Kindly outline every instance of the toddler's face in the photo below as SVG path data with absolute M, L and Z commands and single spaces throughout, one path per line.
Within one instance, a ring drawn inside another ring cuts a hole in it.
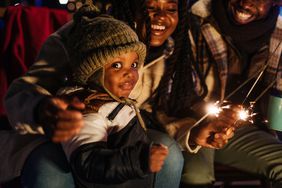
M 123 53 L 123 54 L 109 60 L 108 61 L 104 68 L 105 68 L 105 72 L 104 85 L 111 93 L 120 98 L 121 97 L 128 97 L 130 93 L 134 87 L 137 81 L 139 76 L 138 73 L 138 61 L 139 59 L 137 53 L 132 51 L 132 52 Z

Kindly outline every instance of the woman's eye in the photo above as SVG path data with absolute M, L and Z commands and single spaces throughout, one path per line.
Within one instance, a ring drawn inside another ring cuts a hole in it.
M 155 7 L 153 6 L 147 5 L 147 10 L 150 11 L 154 11 L 155 9 Z
M 133 68 L 137 68 L 138 66 L 138 62 L 134 62 L 132 65 Z
M 111 66 L 114 68 L 119 69 L 122 67 L 122 64 L 119 62 L 115 62 L 117 63 L 113 63 Z
M 166 11 L 172 13 L 176 13 L 177 11 L 177 9 L 166 9 Z

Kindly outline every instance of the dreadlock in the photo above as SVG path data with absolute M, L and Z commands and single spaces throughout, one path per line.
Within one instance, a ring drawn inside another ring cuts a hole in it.
M 146 0 L 89 0 L 85 0 L 85 3 L 90 4 L 92 4 L 91 1 L 100 9 L 100 14 L 109 14 L 115 18 L 119 20 L 123 21 L 129 25 L 137 34 L 139 38 L 139 40 L 143 42 L 149 50 L 150 44 L 150 33 L 151 29 L 150 24 L 150 19 L 146 6 Z M 143 28 L 145 25 L 145 33 L 143 33 Z
M 146 46 L 148 49 L 150 46 L 150 29 L 151 31 L 150 23 L 150 19 L 146 6 L 146 0 L 112 0 L 112 16 L 127 23 L 134 30 L 135 30 L 139 38 Z M 145 27 L 146 33 L 142 33 L 143 27 L 144 25 Z
M 192 65 L 195 65 L 190 44 L 190 41 L 188 37 L 188 32 L 189 28 L 188 23 L 188 9 L 187 0 L 179 0 L 178 2 L 179 22 L 177 27 L 172 36 L 175 41 L 174 53 L 167 59 L 166 64 L 166 69 L 159 86 L 156 92 L 156 96 L 153 102 L 153 111 L 155 112 L 159 109 L 164 110 L 167 115 L 180 118 L 186 116 L 190 113 L 190 108 L 193 103 L 201 99 L 206 95 L 207 91 L 206 87 L 204 83 L 203 79 L 201 79 L 201 84 L 203 85 L 204 91 L 200 96 L 194 90 Z M 198 68 L 195 68 L 200 78 L 202 77 L 199 73 Z

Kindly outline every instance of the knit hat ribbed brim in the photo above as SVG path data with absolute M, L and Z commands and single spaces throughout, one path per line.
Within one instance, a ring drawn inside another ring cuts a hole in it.
M 83 10 L 83 6 L 81 11 L 76 15 L 80 16 L 74 16 L 74 29 L 70 35 L 70 39 L 68 43 L 70 50 L 71 61 L 71 65 L 73 70 L 73 80 L 80 84 L 86 84 L 88 80 L 95 72 L 103 67 L 109 58 L 112 58 L 123 53 L 131 51 L 135 51 L 139 58 L 139 66 L 142 67 L 145 59 L 146 53 L 146 48 L 144 44 L 140 42 L 137 35 L 128 25 L 121 21 L 115 19 L 107 15 L 95 16 L 91 17 L 91 14 L 82 14 L 83 11 L 89 12 L 89 7 Z

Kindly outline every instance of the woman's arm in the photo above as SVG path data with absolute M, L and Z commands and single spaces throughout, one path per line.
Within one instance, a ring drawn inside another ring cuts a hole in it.
M 67 54 L 63 44 L 57 36 L 50 36 L 44 44 L 40 52 L 39 56 L 38 61 L 33 64 L 25 75 L 17 79 L 10 85 L 9 89 L 5 98 L 5 106 L 10 123 L 14 127 L 20 124 L 28 124 L 33 129 L 37 129 L 35 128 L 39 125 L 35 123 L 34 111 L 39 102 L 46 97 L 51 96 L 54 91 L 59 87 L 63 86 L 65 71 L 67 66 L 68 58 L 68 54 Z
M 5 98 L 5 105 L 8 117 L 10 122 L 13 127 L 23 133 L 38 133 L 45 134 L 41 125 L 45 124 L 52 134 L 50 135 L 53 141 L 65 141 L 75 134 L 80 130 L 82 123 L 82 117 L 80 111 L 68 110 L 68 106 L 76 107 L 74 109 L 82 109 L 84 105 L 76 101 L 67 102 L 53 97 L 53 94 L 56 93 L 57 89 L 65 85 L 68 71 L 69 56 L 64 42 L 64 38 L 67 38 L 68 33 L 72 27 L 72 21 L 63 26 L 60 30 L 50 36 L 43 45 L 36 62 L 32 65 L 25 75 L 19 78 L 12 83 Z

